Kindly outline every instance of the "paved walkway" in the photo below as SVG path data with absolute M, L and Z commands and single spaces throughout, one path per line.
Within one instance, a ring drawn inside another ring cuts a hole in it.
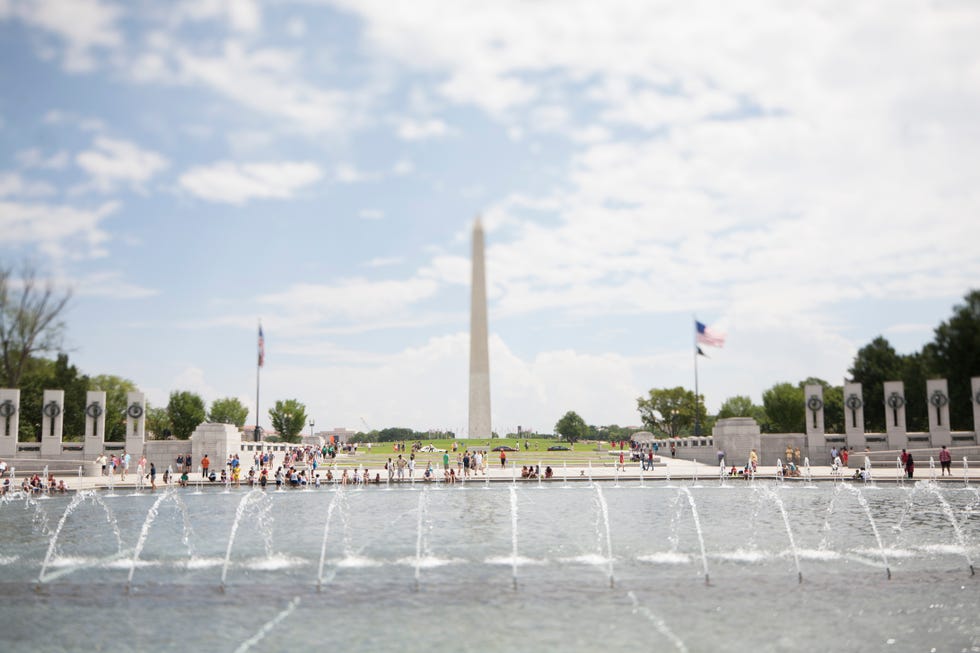
M 627 463 L 625 471 L 617 471 L 615 461 L 605 461 L 601 464 L 565 466 L 553 466 L 554 478 L 550 481 L 542 480 L 543 483 L 568 481 L 609 480 L 636 482 L 640 480 L 653 483 L 669 480 L 700 480 L 706 483 L 719 481 L 720 476 L 718 466 L 662 457 L 653 471 L 642 471 L 639 463 Z M 508 464 L 504 469 L 498 464 L 489 466 L 486 476 L 480 475 L 466 479 L 465 483 L 485 483 L 487 478 L 493 483 L 513 482 L 516 474 L 517 483 L 538 483 L 536 479 L 526 480 L 520 479 L 520 468 Z M 980 464 L 976 464 L 964 471 L 962 463 L 954 461 L 952 476 L 940 477 L 938 463 L 934 474 L 937 481 L 963 484 L 965 477 L 980 487 Z M 110 480 L 105 476 L 83 477 L 56 474 L 56 480 L 64 479 L 69 490 L 86 489 L 108 489 Z M 811 472 L 813 480 L 851 479 L 857 467 L 843 468 L 836 474 L 827 466 L 813 466 Z M 894 483 L 900 480 L 897 467 L 880 465 L 872 468 L 873 480 L 878 483 Z M 383 485 L 386 477 L 382 462 L 376 461 L 358 461 L 354 459 L 339 460 L 338 469 L 351 469 L 359 463 L 368 465 L 372 475 L 380 473 Z M 124 482 L 117 473 L 112 482 L 114 488 L 135 488 L 136 474 L 130 473 Z M 776 479 L 776 466 L 759 466 L 756 475 L 757 480 Z M 916 466 L 915 480 L 930 480 L 934 475 L 927 464 Z M 191 486 L 196 485 L 201 477 L 196 471 L 189 475 Z M 162 473 L 158 468 L 157 487 L 162 488 Z M 416 483 L 422 482 L 422 470 L 416 469 Z M 801 482 L 803 478 L 786 478 L 787 482 Z M 214 487 L 221 484 L 204 482 L 204 485 Z M 441 466 L 436 471 L 440 481 L 442 475 Z M 17 484 L 24 477 L 17 474 Z M 325 468 L 320 466 L 321 477 Z M 243 479 L 242 486 L 247 487 Z

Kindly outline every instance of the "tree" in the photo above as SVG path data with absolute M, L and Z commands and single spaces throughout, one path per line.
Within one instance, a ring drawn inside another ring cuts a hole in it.
M 583 439 L 589 435 L 589 428 L 581 416 L 573 411 L 568 411 L 563 417 L 559 419 L 555 426 L 555 432 L 559 434 L 561 438 L 569 442 L 574 442 L 578 440 Z
M 283 441 L 292 443 L 299 442 L 301 433 L 306 423 L 306 414 L 305 405 L 295 399 L 277 400 L 274 407 L 268 411 L 274 429 L 278 431 Z
M 949 384 L 949 406 L 951 427 L 955 430 L 972 430 L 972 416 L 971 377 L 980 375 L 980 290 L 973 290 L 964 297 L 965 303 L 954 307 L 954 314 L 949 320 L 942 323 L 935 329 L 934 341 L 925 347 L 923 352 L 928 360 L 929 367 L 935 375 L 947 379 Z
M 145 423 L 147 432 L 153 436 L 152 439 L 165 439 L 173 434 L 173 429 L 167 409 L 158 407 L 152 407 L 147 404 L 145 415 Z
M 779 383 L 766 390 L 763 394 L 763 402 L 767 418 L 767 424 L 768 432 L 783 433 L 798 433 L 804 431 L 805 409 L 803 388 L 787 383 Z
M 91 390 L 106 392 L 105 419 L 105 441 L 124 441 L 126 425 L 125 412 L 128 406 L 127 397 L 128 392 L 138 392 L 136 384 L 130 380 L 114 375 L 99 375 L 90 379 L 89 386 Z M 149 430 L 149 420 L 147 426 Z
M 60 349 L 64 327 L 61 316 L 71 297 L 71 292 L 67 291 L 63 294 L 56 292 L 54 284 L 50 279 L 41 288 L 35 267 L 25 263 L 18 281 L 14 279 L 12 269 L 0 267 L 0 387 L 19 387 L 22 376 L 32 357 L 37 354 L 54 352 Z
M 51 388 L 64 390 L 63 421 L 63 436 L 66 441 L 80 441 L 84 439 L 86 398 L 90 383 L 89 378 L 85 375 L 80 375 L 76 366 L 69 364 L 67 354 L 59 354 L 54 364 L 51 379 Z
M 23 442 L 40 441 L 41 437 L 42 410 L 43 404 L 43 390 L 50 387 L 54 372 L 54 362 L 46 359 L 32 357 L 26 363 L 21 377 L 20 384 L 19 432 L 19 440 Z
M 188 391 L 175 391 L 171 393 L 167 409 L 167 413 L 173 435 L 178 439 L 187 440 L 200 423 L 206 421 L 206 414 L 204 400 L 198 395 Z
M 761 427 L 766 421 L 764 408 L 755 404 L 750 397 L 741 395 L 736 395 L 725 400 L 718 413 L 717 419 L 724 419 L 734 417 L 752 417 Z
M 651 389 L 647 397 L 637 397 L 637 408 L 644 425 L 651 431 L 660 431 L 668 436 L 673 437 L 682 434 L 692 434 L 694 429 L 696 406 L 705 432 L 709 427 L 703 398 L 697 402 L 694 392 L 679 386 L 674 388 Z
M 208 416 L 209 422 L 232 424 L 239 428 L 243 427 L 248 416 L 249 409 L 241 403 L 240 399 L 233 397 L 229 397 L 215 400 L 212 404 Z
M 834 386 L 824 380 L 814 377 L 809 377 L 797 385 L 801 390 L 805 390 L 805 385 L 820 385 L 823 389 L 824 433 L 844 433 L 844 409 L 843 386 Z M 811 415 L 804 410 L 805 419 L 810 419 Z M 804 397 L 804 402 L 808 400 L 808 397 Z
M 884 432 L 885 425 L 884 382 L 902 379 L 903 365 L 901 358 L 887 340 L 879 335 L 870 343 L 858 351 L 849 373 L 854 381 L 862 384 L 865 422 L 868 430 L 874 432 Z

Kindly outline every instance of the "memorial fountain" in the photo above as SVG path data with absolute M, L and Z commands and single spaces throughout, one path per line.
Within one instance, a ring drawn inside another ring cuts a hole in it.
M 390 641 L 428 650 L 454 650 L 462 636 L 485 651 L 557 645 L 572 651 L 635 645 L 636 615 L 654 627 L 645 637 L 658 650 L 704 650 L 744 636 L 744 624 L 764 613 L 775 625 L 798 619 L 792 635 L 802 647 L 827 635 L 822 625 L 839 613 L 871 615 L 860 628 L 834 637 L 840 646 L 882 643 L 899 631 L 915 649 L 936 645 L 927 626 L 941 625 L 944 645 L 976 642 L 975 618 L 980 599 L 973 561 L 980 551 L 980 491 L 974 486 L 919 481 L 885 487 L 850 481 L 790 483 L 726 479 L 720 467 L 720 483 L 693 486 L 686 482 L 583 482 L 511 480 L 476 493 L 462 485 L 394 483 L 389 487 L 331 485 L 307 491 L 180 487 L 131 494 L 84 492 L 43 501 L 14 492 L 0 501 L 0 527 L 7 535 L 0 557 L 0 583 L 6 597 L 7 634 L 31 631 L 36 646 L 73 640 L 84 630 L 102 650 L 126 650 L 125 641 L 101 636 L 101 628 L 118 633 L 120 620 L 159 650 L 182 650 L 187 632 L 215 650 L 246 650 L 263 638 L 298 632 L 315 640 L 328 637 L 344 649 L 366 650 Z M 777 633 L 770 642 L 763 626 L 752 649 L 782 650 L 787 635 Z M 476 617 L 488 625 L 486 634 L 461 625 Z M 158 616 L 163 608 L 179 614 L 179 628 Z M 90 610 L 81 597 L 92 596 L 99 609 Z

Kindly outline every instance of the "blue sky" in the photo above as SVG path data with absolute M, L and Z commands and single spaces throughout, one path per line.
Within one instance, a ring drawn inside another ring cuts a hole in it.
M 498 432 L 522 426 L 548 431 L 566 410 L 576 410 L 591 424 L 637 424 L 635 398 L 651 387 L 693 385 L 692 316 L 729 333 L 727 346 L 701 361 L 701 388 L 712 411 L 733 394 L 760 396 L 773 383 L 819 376 L 840 384 L 858 348 L 882 333 L 902 352 L 917 350 L 980 276 L 976 237 L 980 160 L 980 11 L 973 2 L 809 3 L 804 9 L 777 2 L 442 2 L 201 0 L 169 3 L 96 0 L 0 0 L 0 261 L 15 265 L 29 258 L 74 293 L 66 345 L 83 372 L 125 375 L 162 406 L 171 390 L 194 390 L 209 400 L 236 395 L 254 409 L 256 324 L 263 320 L 268 354 L 262 382 L 263 426 L 272 400 L 295 397 L 306 403 L 318 426 L 466 429 L 469 233 L 474 217 L 481 214 L 487 231 L 493 423 Z

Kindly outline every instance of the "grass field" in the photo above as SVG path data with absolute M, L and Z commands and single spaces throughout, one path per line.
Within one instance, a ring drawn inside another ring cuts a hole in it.
M 554 439 L 540 439 L 518 440 L 513 437 L 487 440 L 467 439 L 463 440 L 445 439 L 421 440 L 423 446 L 430 445 L 438 449 L 444 449 L 449 453 L 451 464 L 456 465 L 456 454 L 461 454 L 469 447 L 492 448 L 505 445 L 520 450 L 507 453 L 507 464 L 526 465 L 538 464 L 556 466 L 566 465 L 573 467 L 587 466 L 591 460 L 594 466 L 614 465 L 618 458 L 610 453 L 609 442 L 602 442 L 601 450 L 597 450 L 597 443 L 592 441 L 576 442 L 569 451 L 547 451 L 551 446 L 570 446 L 565 442 Z M 406 452 L 394 452 L 394 443 L 372 443 L 370 450 L 365 443 L 359 444 L 357 453 L 352 455 L 341 453 L 333 462 L 342 467 L 354 467 L 381 468 L 389 457 L 394 458 L 400 453 L 407 458 L 411 451 L 411 442 L 406 442 Z M 440 469 L 443 461 L 443 453 L 417 452 L 416 457 L 416 469 L 424 469 L 427 463 L 431 462 L 435 468 Z M 500 466 L 499 452 L 490 451 L 489 465 Z M 453 442 L 457 444 L 457 452 L 452 451 Z M 523 446 L 526 441 L 527 449 Z

